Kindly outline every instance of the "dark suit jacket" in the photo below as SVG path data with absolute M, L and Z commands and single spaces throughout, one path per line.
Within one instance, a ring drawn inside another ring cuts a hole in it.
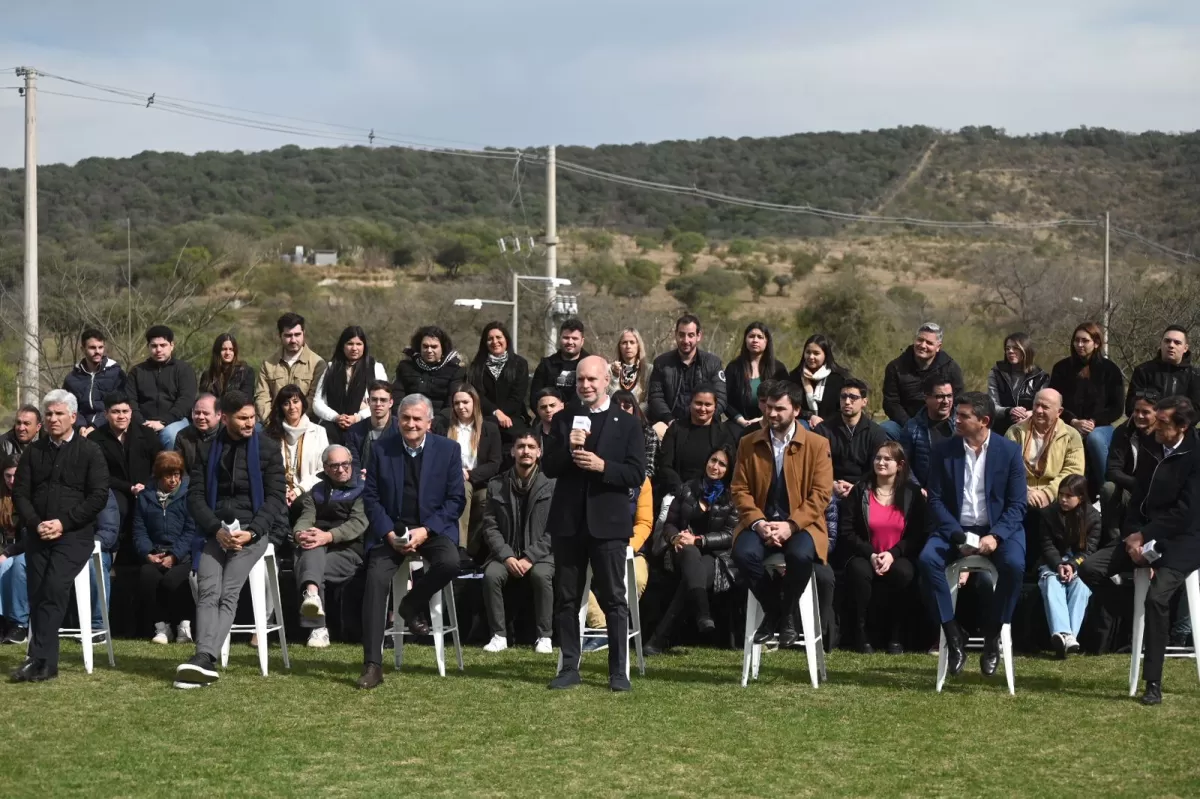
M 96 429 L 87 439 L 99 446 L 105 458 L 109 473 L 109 487 L 132 499 L 131 486 L 141 483 L 149 489 L 153 489 L 153 462 L 160 450 L 158 435 L 147 428 L 131 423 L 123 443 L 117 439 L 116 435 L 108 425 Z
M 1027 499 L 1026 475 L 1020 447 L 1015 443 L 993 433 L 989 437 L 985 467 L 985 489 L 991 534 L 1000 539 L 1024 543 L 1024 522 Z M 952 533 L 961 531 L 960 517 L 965 477 L 965 443 L 960 435 L 938 443 L 933 449 L 927 491 L 933 534 L 949 539 Z
M 574 417 L 589 412 L 577 403 L 573 403 L 552 418 L 551 431 L 543 440 L 544 450 L 542 468 L 546 476 L 557 480 L 549 514 L 551 536 L 571 536 L 585 532 L 599 539 L 631 539 L 633 534 L 630 490 L 640 488 L 645 479 L 645 440 L 640 420 L 610 404 L 603 429 L 589 437 L 585 448 L 605 461 L 603 472 L 585 471 L 576 466 L 571 456 L 569 441 Z
M 1164 568 L 1172 568 L 1187 574 L 1200 567 L 1200 515 L 1196 512 L 1200 504 L 1200 438 L 1193 429 L 1186 436 L 1176 451 L 1163 459 L 1148 481 L 1139 483 L 1131 499 L 1122 530 L 1122 538 L 1139 531 L 1145 542 L 1158 541 L 1157 548 L 1164 556 L 1154 565 Z
M 421 521 L 430 534 L 445 535 L 457 544 L 459 535 L 458 521 L 465 508 L 465 494 L 460 451 L 458 443 L 428 432 L 424 444 L 418 503 Z M 400 518 L 404 484 L 404 470 L 408 460 L 403 435 L 392 435 L 379 439 L 373 447 L 363 499 L 370 526 L 366 535 L 366 551 L 383 542 L 384 538 L 397 527 L 395 520 Z

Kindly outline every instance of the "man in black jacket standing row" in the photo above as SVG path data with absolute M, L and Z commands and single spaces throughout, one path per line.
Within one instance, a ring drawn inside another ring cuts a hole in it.
M 78 402 L 72 393 L 60 389 L 49 392 L 43 400 L 43 423 L 49 436 L 29 444 L 18 465 L 13 492 L 14 509 L 27 534 L 26 562 L 32 636 L 26 660 L 10 675 L 13 682 L 38 682 L 56 678 L 58 671 L 59 643 L 58 633 L 67 609 L 75 576 L 86 566 L 94 547 L 93 538 L 95 520 L 108 501 L 109 475 L 101 449 L 74 431 Z

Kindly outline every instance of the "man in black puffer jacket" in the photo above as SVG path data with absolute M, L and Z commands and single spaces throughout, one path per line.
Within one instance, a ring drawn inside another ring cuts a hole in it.
M 94 523 L 108 501 L 109 475 L 101 449 L 73 430 L 78 402 L 72 393 L 60 389 L 49 392 L 43 400 L 43 420 L 49 437 L 30 443 L 18 463 L 13 492 L 14 511 L 26 531 L 26 563 L 32 637 L 25 662 L 10 676 L 14 682 L 41 682 L 58 676 L 59 631 L 68 607 L 74 578 L 86 565 L 93 550 Z
M 675 421 L 689 418 L 693 388 L 703 385 L 710 385 L 715 389 L 717 405 L 713 423 L 718 423 L 727 408 L 727 388 L 723 365 L 719 356 L 699 349 L 703 334 L 700 320 L 692 314 L 685 314 L 676 321 L 675 330 L 676 349 L 657 357 L 654 361 L 648 389 L 647 416 L 652 423 L 663 426 L 662 436 L 666 426 Z
M 126 392 L 133 400 L 134 422 L 157 432 L 162 450 L 173 450 L 176 434 L 190 423 L 189 417 L 198 392 L 195 372 L 191 365 L 173 358 L 174 342 L 173 330 L 163 325 L 157 325 L 148 329 L 145 336 L 150 355 L 146 360 L 132 368 L 128 375 Z
M 961 367 L 942 349 L 943 331 L 939 324 L 927 322 L 918 329 L 913 344 L 886 366 L 882 393 L 883 397 L 882 407 L 889 420 L 880 425 L 891 440 L 900 440 L 903 428 L 910 418 L 920 412 L 925 403 L 925 395 L 922 387 L 926 379 L 935 373 L 942 374 L 953 387 L 956 397 L 965 390 Z
M 1159 357 L 1136 366 L 1131 377 L 1125 403 L 1125 415 L 1132 416 L 1136 395 L 1139 391 L 1156 390 L 1161 397 L 1176 396 L 1186 396 L 1195 406 L 1200 407 L 1200 374 L 1192 363 L 1187 331 L 1180 326 L 1172 325 L 1165 330 L 1161 340 Z
M 550 387 L 557 389 L 566 404 L 570 405 L 576 396 L 576 382 L 575 377 L 577 366 L 582 359 L 588 357 L 589 353 L 584 349 L 585 331 L 583 323 L 577 319 L 566 319 L 560 327 L 560 347 L 556 352 L 541 359 L 530 380 L 530 405 L 534 403 L 533 399 L 542 389 Z

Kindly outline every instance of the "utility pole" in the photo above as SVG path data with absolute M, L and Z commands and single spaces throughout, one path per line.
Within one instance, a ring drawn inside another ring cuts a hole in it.
M 132 334 L 132 281 L 131 276 L 132 272 L 131 259 L 131 218 L 127 216 L 127 312 L 128 316 L 127 325 L 127 333 L 130 350 L 131 352 L 135 343 Z
M 546 274 L 548 285 L 547 295 L 548 303 L 545 322 L 545 355 L 551 355 L 558 349 L 557 334 L 554 313 L 554 305 L 556 297 L 557 259 L 556 178 L 556 147 L 551 144 L 548 148 L 547 169 L 547 201 L 546 224 Z
M 17 69 L 17 75 L 25 78 L 25 248 L 23 310 L 25 321 L 25 342 L 22 369 L 22 402 L 38 406 L 40 397 L 39 362 L 38 245 L 36 119 L 36 71 L 31 68 L 23 67 Z
M 1104 272 L 1103 295 L 1103 313 L 1104 343 L 1103 352 L 1104 356 L 1108 357 L 1108 343 L 1111 311 L 1110 294 L 1110 213 L 1106 212 L 1105 216 L 1104 239 Z

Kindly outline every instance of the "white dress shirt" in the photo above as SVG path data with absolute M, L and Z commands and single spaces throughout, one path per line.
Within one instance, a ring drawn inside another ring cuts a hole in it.
M 990 439 L 990 433 L 977 455 L 971 445 L 964 440 L 963 444 L 965 453 L 963 491 L 959 522 L 962 527 L 986 527 L 990 526 L 987 502 L 985 477 L 987 452 Z
M 769 437 L 773 452 L 776 474 L 781 473 L 783 466 L 784 455 L 788 445 L 795 436 L 797 429 L 797 423 L 793 422 L 786 434 L 781 438 L 777 437 L 773 429 L 769 429 Z

